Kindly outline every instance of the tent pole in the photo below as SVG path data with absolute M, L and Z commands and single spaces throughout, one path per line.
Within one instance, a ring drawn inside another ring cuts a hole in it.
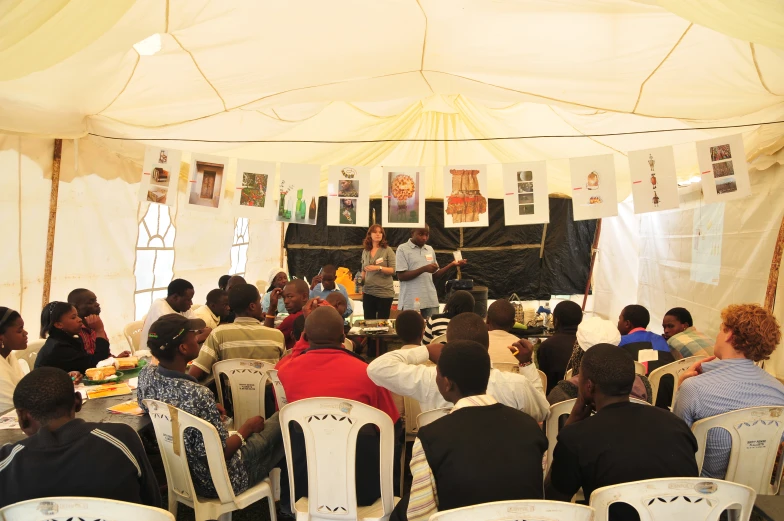
M 601 228 L 602 220 L 600 217 L 597 221 L 594 238 L 591 251 L 591 258 L 589 272 L 586 284 L 582 306 L 582 310 L 584 313 L 587 301 L 588 293 L 590 289 L 593 272 L 595 264 L 596 254 L 598 250 L 599 241 L 601 233 Z
M 284 245 L 285 227 L 285 223 L 281 222 L 280 246 L 280 262 L 279 266 L 286 268 L 283 266 L 284 258 Z
M 784 249 L 784 217 L 783 217 L 774 249 L 764 303 L 764 308 L 768 311 L 772 313 L 774 309 L 779 273 L 782 257 L 782 253 Z
M 59 188 L 62 147 L 62 139 L 55 139 L 52 166 L 51 186 L 48 225 L 46 249 L 45 268 L 43 284 L 42 308 L 49 303 L 50 295 L 53 254 Z

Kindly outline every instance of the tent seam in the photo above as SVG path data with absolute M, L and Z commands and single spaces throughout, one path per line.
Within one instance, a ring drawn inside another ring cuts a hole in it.
M 140 62 L 141 57 L 139 53 L 134 48 L 134 52 L 136 52 L 137 58 L 130 75 L 128 79 L 122 88 L 119 92 L 111 101 L 108 105 L 101 110 L 96 113 L 90 115 L 87 117 L 91 117 L 97 115 L 101 115 L 105 111 L 109 109 L 119 98 L 126 90 L 133 78 L 135 74 L 137 68 Z
M 23 265 L 22 232 L 23 227 L 22 222 L 22 137 L 18 135 L 18 206 L 18 234 L 19 238 L 18 247 L 19 273 L 20 286 L 19 309 L 21 311 L 23 307 L 24 285 Z
M 187 53 L 190 57 L 194 65 L 205 81 L 212 89 L 220 100 L 224 108 L 224 112 L 228 112 L 229 110 L 224 99 L 216 88 L 209 79 L 208 79 L 196 60 L 192 52 L 185 48 L 179 40 L 174 34 L 170 34 L 170 35 L 183 51 Z
M 421 76 L 427 85 L 433 95 L 435 92 L 427 79 L 423 73 L 425 56 L 426 52 L 426 45 L 428 33 L 429 21 L 426 13 L 422 5 L 420 0 L 416 0 L 416 2 L 422 12 L 425 20 L 425 25 L 423 39 L 421 58 L 420 63 L 420 67 L 419 71 Z
M 661 61 L 646 78 L 641 84 L 636 102 L 631 112 L 634 115 L 638 106 L 640 102 L 643 91 L 645 85 L 653 76 L 666 61 L 679 45 L 689 31 L 693 25 L 693 23 L 690 23 L 679 38 L 674 45 Z
M 759 65 L 756 57 L 756 53 L 755 46 L 753 42 L 749 42 L 751 53 L 753 63 L 759 80 L 763 88 L 770 94 L 775 96 L 779 96 L 779 95 L 771 91 L 768 87 L 764 79 Z
M 575 127 L 559 114 L 556 112 L 552 106 L 548 105 L 548 108 L 566 124 L 572 128 L 577 132 L 598 144 L 605 147 L 610 149 L 619 154 L 623 155 L 625 158 L 629 156 L 625 153 L 616 149 L 611 146 L 601 142 L 597 140 L 593 137 L 584 133 Z

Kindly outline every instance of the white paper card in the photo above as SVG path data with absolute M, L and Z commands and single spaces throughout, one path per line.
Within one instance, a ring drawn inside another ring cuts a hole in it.
M 340 166 L 330 166 L 328 175 L 327 194 L 327 225 L 332 226 L 342 226 L 369 227 L 369 221 L 370 167 Z
M 488 227 L 487 194 L 487 174 L 485 165 L 463 165 L 461 166 L 444 166 L 444 224 L 445 228 L 464 227 Z
M 633 151 L 628 153 L 635 214 L 654 212 L 678 208 L 679 200 L 674 155 L 672 147 L 667 146 L 658 148 Z
M 276 193 L 274 189 L 276 176 L 276 163 L 256 161 L 243 159 L 238 159 L 235 177 L 235 192 L 233 202 L 236 215 L 243 217 L 272 220 L 276 207 L 274 199 Z
M 424 170 L 414 167 L 383 167 L 382 182 L 382 226 L 393 228 L 423 228 L 425 223 L 425 199 L 422 189 L 424 182 Z
M 316 225 L 318 210 L 318 192 L 320 184 L 320 166 L 303 164 L 287 163 L 280 163 L 280 180 L 277 192 L 278 198 L 277 209 L 275 213 L 277 221 L 299 224 Z
M 737 199 L 749 196 L 751 192 L 744 147 L 742 136 L 737 135 L 696 142 L 698 160 L 701 173 L 703 195 L 706 203 L 720 202 Z
M 143 202 L 151 202 L 174 207 L 176 201 L 181 159 L 181 151 L 162 147 L 155 147 L 147 146 L 145 152 L 142 177 L 140 185 L 139 199 Z
M 213 211 L 219 209 L 223 196 L 223 191 L 226 185 L 225 179 L 228 174 L 228 158 L 201 154 L 193 154 L 191 161 L 188 194 L 188 210 Z
M 645 349 L 638 351 L 637 361 L 641 363 L 653 361 L 658 361 L 658 352 L 653 349 Z
M 616 216 L 618 212 L 614 160 L 611 154 L 605 155 L 571 158 L 570 163 L 572 186 L 572 195 L 574 220 L 598 219 L 603 217 Z
M 461 251 L 458 250 L 458 251 L 453 252 L 454 260 L 459 262 L 459 261 L 463 259 Z
M 549 204 L 546 167 L 546 161 L 502 164 L 504 193 L 504 217 L 506 226 L 549 223 Z
M 20 429 L 20 426 L 18 422 L 18 418 L 15 410 L 12 410 L 0 417 L 0 430 Z

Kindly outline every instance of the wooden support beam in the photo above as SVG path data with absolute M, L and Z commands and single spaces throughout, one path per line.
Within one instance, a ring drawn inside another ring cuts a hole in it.
M 45 265 L 43 281 L 42 307 L 46 306 L 49 302 L 50 298 L 52 267 L 56 222 L 59 188 L 60 172 L 62 149 L 62 139 L 55 139 L 52 167 L 50 198 Z
M 782 257 L 782 253 L 784 250 L 784 218 L 783 216 L 776 243 L 774 248 L 764 302 L 764 308 L 772 313 L 774 309 L 779 275 Z
M 284 255 L 285 247 L 284 249 L 285 227 L 285 223 L 281 222 L 280 248 L 280 262 L 279 266 L 285 268 L 287 267 L 283 265 L 284 260 Z
M 598 247 L 601 233 L 602 218 L 598 219 L 591 251 L 591 258 L 589 272 L 586 284 L 582 306 L 582 311 L 585 311 L 587 300 L 589 290 L 590 290 L 593 272 L 595 264 L 596 255 L 598 251 Z

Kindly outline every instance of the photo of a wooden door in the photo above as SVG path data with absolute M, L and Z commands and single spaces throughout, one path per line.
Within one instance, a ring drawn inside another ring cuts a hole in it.
M 203 172 L 203 176 L 201 189 L 200 198 L 209 199 L 213 199 L 216 176 L 216 171 L 206 170 Z

